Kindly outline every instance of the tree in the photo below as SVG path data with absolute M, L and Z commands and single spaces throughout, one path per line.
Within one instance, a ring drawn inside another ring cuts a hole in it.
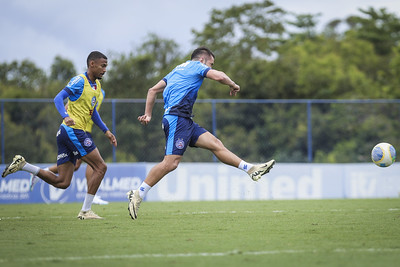
M 7 98 L 14 98 L 27 97 L 35 93 L 40 93 L 40 89 L 44 86 L 46 86 L 47 78 L 43 70 L 39 68 L 32 62 L 28 60 L 23 60 L 22 62 L 12 61 L 14 62 L 0 64 L 0 85 L 2 88 L 0 95 L 0 97 Z
M 107 97 L 118 98 L 124 97 L 133 98 L 145 98 L 148 89 L 166 75 L 177 61 L 179 52 L 178 46 L 174 41 L 161 38 L 151 33 L 145 42 L 135 51 L 125 54 L 121 54 L 112 60 L 111 67 L 107 74 L 104 81 L 104 88 L 109 88 Z
M 349 26 L 351 31 L 355 33 L 356 37 L 371 42 L 374 46 L 376 53 L 383 56 L 391 54 L 393 47 L 398 45 L 400 40 L 400 19 L 393 13 L 388 13 L 384 8 L 377 10 L 371 7 L 367 10 L 359 9 L 365 16 L 349 16 L 346 21 Z
M 50 79 L 52 80 L 59 81 L 64 83 L 76 75 L 76 70 L 71 60 L 65 59 L 58 55 L 59 56 L 56 56 L 51 66 L 51 70 Z

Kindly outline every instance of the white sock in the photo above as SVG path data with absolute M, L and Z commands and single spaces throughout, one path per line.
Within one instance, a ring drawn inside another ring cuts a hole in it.
M 238 168 L 246 172 L 248 172 L 248 170 L 249 170 L 255 165 L 246 162 L 242 160 L 239 165 Z
M 151 189 L 151 186 L 150 186 L 144 182 L 142 182 L 141 186 L 139 188 L 139 195 L 142 199 L 146 196 L 147 192 Z
M 26 171 L 35 175 L 37 175 L 40 169 L 40 168 L 31 164 L 27 162 L 26 163 L 22 168 L 23 171 Z
M 87 193 L 85 197 L 84 202 L 82 207 L 82 211 L 86 211 L 91 210 L 91 206 L 94 198 L 96 196 L 88 193 Z

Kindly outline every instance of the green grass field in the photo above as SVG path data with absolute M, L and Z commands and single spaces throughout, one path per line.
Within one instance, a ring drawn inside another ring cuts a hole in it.
M 104 206 L 93 206 L 93 210 L 106 219 L 81 221 L 75 218 L 81 207 L 81 203 L 65 204 L 52 204 L 0 205 L 0 266 L 197 266 L 400 266 L 400 199 L 364 199 L 362 200 L 308 200 L 286 201 L 240 201 L 218 202 L 144 202 L 141 207 L 138 220 L 132 221 L 127 210 L 127 203 L 114 203 Z

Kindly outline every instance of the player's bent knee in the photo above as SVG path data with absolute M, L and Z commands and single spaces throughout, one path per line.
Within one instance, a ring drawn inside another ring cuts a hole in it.
M 222 150 L 226 149 L 221 140 L 217 138 L 214 141 L 213 139 L 212 146 L 212 150 Z
M 169 165 L 169 171 L 173 171 L 174 170 L 178 167 L 179 163 L 180 162 L 173 162 L 173 163 Z
M 100 164 L 97 166 L 98 167 L 93 170 L 96 171 L 102 175 L 104 176 L 107 170 L 107 166 L 104 162 Z

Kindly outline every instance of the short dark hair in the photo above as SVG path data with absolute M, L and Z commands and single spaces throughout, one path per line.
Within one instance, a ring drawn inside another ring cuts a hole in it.
M 191 56 L 191 60 L 198 58 L 202 55 L 206 55 L 214 58 L 215 60 L 215 56 L 211 50 L 206 47 L 198 47 L 198 48 L 194 50 Z
M 107 60 L 107 57 L 102 53 L 98 51 L 93 51 L 88 55 L 87 60 L 87 67 L 89 67 L 89 65 L 90 61 L 95 60 L 102 58 Z

